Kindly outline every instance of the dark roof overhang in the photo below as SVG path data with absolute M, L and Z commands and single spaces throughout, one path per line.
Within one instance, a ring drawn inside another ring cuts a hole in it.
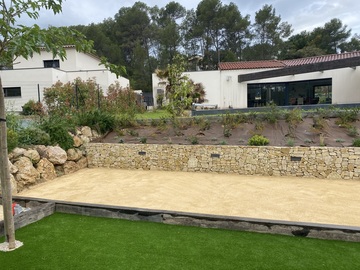
M 278 69 L 272 70 L 253 73 L 238 75 L 238 83 L 245 82 L 255 80 L 285 76 L 292 75 L 302 74 L 314 72 L 321 72 L 323 71 L 337 69 L 350 67 L 351 68 L 355 68 L 360 65 L 360 57 L 355 57 L 351 58 L 317 63 L 308 64 L 297 66 L 290 66 Z

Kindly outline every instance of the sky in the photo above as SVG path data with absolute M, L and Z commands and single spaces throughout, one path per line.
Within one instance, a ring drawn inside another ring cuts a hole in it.
M 280 15 L 282 20 L 291 24 L 294 30 L 293 34 L 299 33 L 304 30 L 310 31 L 317 27 L 322 26 L 334 18 L 338 18 L 345 24 L 352 30 L 351 34 L 360 33 L 360 15 L 359 17 L 360 4 L 360 0 L 274 0 L 270 1 L 254 0 L 235 0 L 231 1 L 225 0 L 221 0 L 222 4 L 227 5 L 231 2 L 235 3 L 243 16 L 249 15 L 252 22 L 254 22 L 255 12 L 259 10 L 266 4 L 272 5 L 276 11 L 276 15 Z M 41 12 L 40 17 L 36 22 L 42 27 L 52 26 L 87 25 L 91 23 L 99 23 L 108 18 L 114 18 L 114 15 L 123 7 L 130 7 L 137 1 L 129 0 L 65 0 L 62 6 L 63 10 L 62 14 L 54 15 L 50 12 Z M 173 1 L 180 3 L 187 9 L 195 9 L 200 1 L 198 0 L 185 0 L 177 1 Z M 159 7 L 164 7 L 171 1 L 159 0 L 143 0 L 148 6 L 152 7 L 156 5 Z M 28 25 L 35 23 L 33 20 L 21 18 L 21 23 Z

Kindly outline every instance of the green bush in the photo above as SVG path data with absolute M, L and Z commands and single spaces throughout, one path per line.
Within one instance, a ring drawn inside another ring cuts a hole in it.
M 73 131 L 74 127 L 72 122 L 71 119 L 67 119 L 56 117 L 50 117 L 50 118 L 46 120 L 41 123 L 40 128 L 44 131 L 49 134 L 50 138 L 50 141 L 52 145 L 58 144 L 62 149 L 67 150 L 73 147 L 73 139 L 71 135 L 70 136 L 69 131 Z
M 354 137 L 358 136 L 359 135 L 358 130 L 355 126 L 348 126 L 347 131 L 349 136 Z
M 193 145 L 195 145 L 199 143 L 199 140 L 197 136 L 190 136 L 188 139 L 189 142 Z
M 29 145 L 50 145 L 51 143 L 50 135 L 44 131 L 38 128 L 32 127 L 28 127 L 30 128 L 26 128 L 19 131 L 19 144 L 24 146 Z
M 235 127 L 239 124 L 238 121 L 238 116 L 235 114 L 230 114 L 228 111 L 227 113 L 222 115 L 221 123 L 224 127 L 224 128 L 228 129 L 232 129 L 237 128 Z
M 354 139 L 353 142 L 353 146 L 356 147 L 360 147 L 360 138 L 356 138 L 358 139 Z
M 44 115 L 44 110 L 43 106 L 41 102 L 35 102 L 34 100 L 30 100 L 22 106 L 22 114 L 25 115 Z
M 285 114 L 285 119 L 288 124 L 289 122 L 289 125 L 296 127 L 297 125 L 303 121 L 302 116 L 302 110 L 298 108 L 295 108 L 295 109 L 287 111 Z
M 286 142 L 286 145 L 290 147 L 293 147 L 295 143 L 295 140 L 292 138 L 288 138 Z
M 347 125 L 358 120 L 358 116 L 359 110 L 358 108 L 345 108 L 347 109 L 339 110 L 337 114 L 338 119 L 336 123 L 339 125 L 347 126 Z
M 124 128 L 125 127 L 134 127 L 138 125 L 138 123 L 137 123 L 134 115 L 125 113 L 123 114 L 121 114 L 120 117 L 114 119 L 114 126 L 116 125 Z
M 248 141 L 248 145 L 255 146 L 261 146 L 268 145 L 270 140 L 265 137 L 261 135 L 253 135 Z
M 106 132 L 114 130 L 115 128 L 116 119 L 115 116 L 107 112 L 105 112 L 98 110 L 94 110 L 92 111 L 78 114 L 77 117 L 77 124 L 81 126 L 88 126 L 102 134 L 106 133 Z
M 232 134 L 231 129 L 228 128 L 224 128 L 223 133 L 224 137 L 225 137 L 229 138 Z
M 268 104 L 266 108 L 265 120 L 272 124 L 278 123 L 277 122 L 281 117 L 281 112 L 279 108 L 276 104 L 272 102 L 273 103 Z
M 7 149 L 9 154 L 12 150 L 14 150 L 18 145 L 18 136 L 17 132 L 11 129 L 7 129 Z
M 146 144 L 147 140 L 147 138 L 146 137 L 142 137 L 139 139 L 140 143 L 145 144 Z
M 7 113 L 6 116 L 6 124 L 7 128 L 15 131 L 19 130 L 21 125 L 20 116 L 14 113 Z

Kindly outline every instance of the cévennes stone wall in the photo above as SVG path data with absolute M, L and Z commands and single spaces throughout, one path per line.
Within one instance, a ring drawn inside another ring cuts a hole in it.
M 226 146 L 182 145 L 120 144 L 89 143 L 86 147 L 89 167 L 102 167 L 126 169 L 202 172 L 233 173 L 245 175 L 284 176 L 297 176 L 340 179 L 360 179 L 360 148 L 300 147 L 276 147 Z

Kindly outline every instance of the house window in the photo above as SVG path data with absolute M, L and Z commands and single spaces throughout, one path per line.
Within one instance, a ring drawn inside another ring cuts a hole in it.
M 21 97 L 21 87 L 5 87 L 3 88 L 4 92 L 4 96 L 7 97 Z
M 44 68 L 60 68 L 60 61 L 58 60 L 46 60 L 42 61 L 44 62 Z
M 248 107 L 254 107 L 265 106 L 270 103 L 274 103 L 279 106 L 294 105 L 311 105 L 325 103 L 331 104 L 332 100 L 332 79 L 331 78 L 327 79 L 300 81 L 283 82 L 275 83 L 270 83 L 248 84 Z

